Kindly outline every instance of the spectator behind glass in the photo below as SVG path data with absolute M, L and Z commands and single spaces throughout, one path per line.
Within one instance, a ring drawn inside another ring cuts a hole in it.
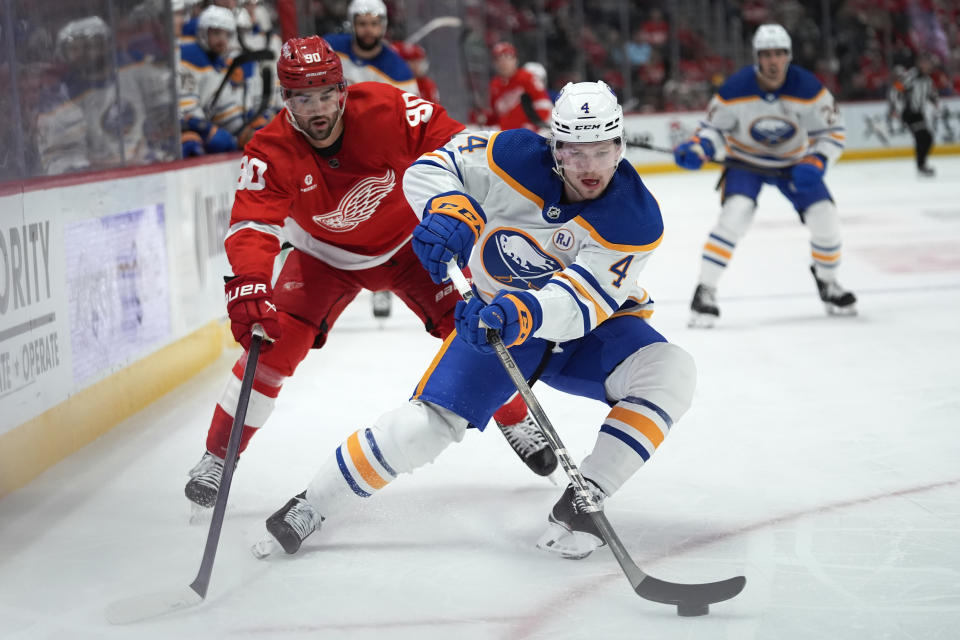
M 31 173 L 51 175 L 82 170 L 93 170 L 172 159 L 172 152 L 150 144 L 149 130 L 151 107 L 159 99 L 156 89 L 164 84 L 154 76 L 164 71 L 142 60 L 121 61 L 122 66 L 114 70 L 109 27 L 100 16 L 88 16 L 68 23 L 59 30 L 56 40 L 56 56 L 60 77 L 47 91 L 41 102 L 34 139 L 38 165 Z
M 256 61 L 242 62 L 227 58 L 236 30 L 235 15 L 229 8 L 212 5 L 203 10 L 197 22 L 195 42 L 181 46 L 180 75 L 180 112 L 182 135 L 183 157 L 235 150 L 243 147 L 255 131 L 266 124 L 263 114 L 256 112 L 260 102 L 259 83 L 254 81 L 256 73 Z

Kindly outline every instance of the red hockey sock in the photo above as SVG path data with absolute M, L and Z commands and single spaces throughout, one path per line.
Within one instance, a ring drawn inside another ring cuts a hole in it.
M 233 422 L 233 416 L 229 415 L 218 403 L 216 407 L 207 438 L 206 445 L 207 451 L 221 458 L 225 458 L 229 441 L 230 433 Z M 250 439 L 259 429 L 244 424 L 240 441 L 239 452 L 243 452 L 247 446 Z
M 512 399 L 495 412 L 493 416 L 495 421 L 499 424 L 506 426 L 510 426 L 521 422 L 528 413 L 528 408 L 519 394 L 515 394 Z

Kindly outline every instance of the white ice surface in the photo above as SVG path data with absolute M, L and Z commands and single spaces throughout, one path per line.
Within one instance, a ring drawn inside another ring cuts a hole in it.
M 657 303 L 653 325 L 696 357 L 700 378 L 693 406 L 647 466 L 607 503 L 607 515 L 639 565 L 660 578 L 694 582 L 746 574 L 746 591 L 700 618 L 679 618 L 672 608 L 642 600 L 634 594 L 606 548 L 581 562 L 550 558 L 533 547 L 560 489 L 526 471 L 497 431 L 471 432 L 430 466 L 398 480 L 349 517 L 325 523 L 297 556 L 258 561 L 248 549 L 262 535 L 264 518 L 305 487 L 317 465 L 345 436 L 406 399 L 439 345 L 400 307 L 381 327 L 372 319 L 366 294 L 348 309 L 324 350 L 312 353 L 284 389 L 277 411 L 242 458 L 235 480 L 207 601 L 196 608 L 132 626 L 109 626 L 103 608 L 119 598 L 190 583 L 196 575 L 208 529 L 190 524 L 182 484 L 201 453 L 210 416 L 236 352 L 0 502 L 0 638 L 308 638 L 391 639 L 652 638 L 660 639 L 957 638 L 960 622 L 960 158 L 935 158 L 936 180 L 917 179 L 909 160 L 842 163 L 831 170 L 828 181 L 841 211 L 845 242 L 841 282 L 860 296 L 858 318 L 826 317 L 808 271 L 808 236 L 783 198 L 769 188 L 761 195 L 758 216 L 720 286 L 721 323 L 713 330 L 686 329 L 687 307 L 699 270 L 700 249 L 718 211 L 716 172 L 652 175 L 646 181 L 665 213 L 666 238 L 648 266 L 646 282 Z M 565 443 L 581 459 L 593 443 L 605 406 L 534 387 Z

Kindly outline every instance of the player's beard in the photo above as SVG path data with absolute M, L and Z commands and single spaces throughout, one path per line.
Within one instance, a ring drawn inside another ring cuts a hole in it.
M 381 44 L 381 37 L 366 37 L 362 39 L 359 37 L 355 37 L 355 43 L 360 50 L 367 52 L 374 50 Z
M 327 140 L 333 132 L 340 117 L 339 112 L 332 116 L 316 116 L 307 118 L 304 122 L 300 122 L 301 129 L 312 139 L 319 142 Z M 326 125 L 320 125 L 319 122 L 326 120 Z

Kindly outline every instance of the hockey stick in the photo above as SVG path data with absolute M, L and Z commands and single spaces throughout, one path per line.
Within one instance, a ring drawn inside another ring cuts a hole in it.
M 113 624 L 129 624 L 198 605 L 204 601 L 209 585 L 223 523 L 227 501 L 238 454 L 240 441 L 263 337 L 263 329 L 255 324 L 246 363 L 234 419 L 231 429 L 221 480 L 199 571 L 193 582 L 187 587 L 172 588 L 166 591 L 150 593 L 123 599 L 109 605 L 106 610 L 106 619 Z
M 789 177 L 789 168 L 779 168 L 761 167 L 742 162 L 731 158 L 727 158 L 722 161 L 707 159 L 707 162 L 729 168 L 742 170 L 765 176 L 781 178 L 782 177 Z M 643 138 L 626 138 L 625 142 L 628 147 L 639 148 L 661 153 L 673 155 L 675 151 L 670 148 L 653 145 Z
M 595 499 L 580 471 L 573 461 L 503 341 L 498 331 L 487 328 L 487 338 L 543 434 L 553 449 L 572 484 L 577 497 L 582 503 L 613 553 L 635 592 L 644 599 L 665 604 L 675 605 L 679 616 L 698 616 L 707 614 L 711 603 L 721 602 L 732 598 L 741 592 L 746 582 L 745 577 L 739 576 L 712 583 L 682 584 L 664 581 L 648 575 L 636 565 Z M 450 278 L 463 299 L 468 302 L 475 294 L 453 258 L 447 265 Z
M 447 27 L 459 28 L 462 24 L 462 20 L 458 17 L 454 16 L 443 16 L 434 18 L 426 23 L 404 41 L 408 44 L 415 44 L 438 28 Z

